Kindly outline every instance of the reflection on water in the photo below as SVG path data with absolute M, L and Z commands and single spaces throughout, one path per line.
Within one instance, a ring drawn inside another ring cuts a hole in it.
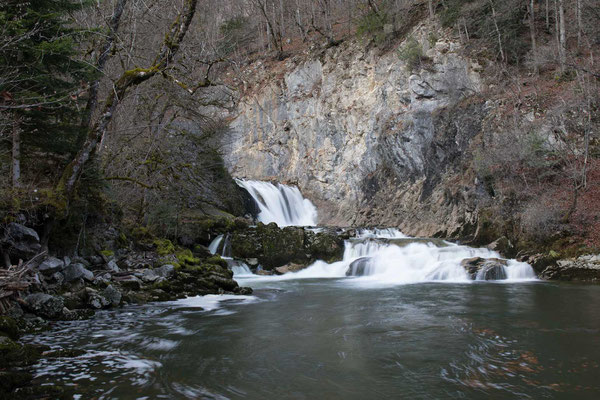
M 598 398 L 600 394 L 600 307 L 600 286 L 560 285 L 536 282 L 516 284 L 475 283 L 471 284 L 425 284 L 372 288 L 349 285 L 346 279 L 308 279 L 283 281 L 253 281 L 256 295 L 236 298 L 209 297 L 100 313 L 94 320 L 58 323 L 53 330 L 28 339 L 59 347 L 80 347 L 88 352 L 74 359 L 45 360 L 35 368 L 39 382 L 59 380 L 73 384 L 82 398 L 123 399 L 135 398 L 246 399 L 287 398 L 295 399 L 448 398 Z

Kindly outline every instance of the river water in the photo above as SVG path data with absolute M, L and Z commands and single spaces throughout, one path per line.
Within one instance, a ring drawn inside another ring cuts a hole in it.
M 75 347 L 87 350 L 85 355 L 72 359 L 44 361 L 34 369 L 40 383 L 58 381 L 72 384 L 82 399 L 147 399 L 172 398 L 195 399 L 323 399 L 554 398 L 600 398 L 600 286 L 546 283 L 537 281 L 514 283 L 482 282 L 458 283 L 429 283 L 375 286 L 361 283 L 360 278 L 300 279 L 277 280 L 251 276 L 238 278 L 241 284 L 253 286 L 256 294 L 247 297 L 209 296 L 101 312 L 93 320 L 57 323 L 51 331 L 27 339 L 57 347 Z

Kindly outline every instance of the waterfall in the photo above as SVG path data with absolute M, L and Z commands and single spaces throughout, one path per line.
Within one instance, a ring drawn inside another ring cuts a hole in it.
M 238 185 L 247 190 L 259 206 L 260 210 L 258 217 L 259 221 L 265 223 L 275 222 L 279 227 L 290 226 L 315 226 L 317 222 L 317 211 L 314 205 L 309 200 L 304 198 L 298 188 L 281 184 L 274 185 L 270 183 L 266 182 L 247 180 L 237 180 Z
M 224 236 L 224 235 L 220 234 L 222 235 L 217 236 L 210 244 L 208 248 L 211 253 L 213 254 L 217 254 L 218 249 L 221 242 Z

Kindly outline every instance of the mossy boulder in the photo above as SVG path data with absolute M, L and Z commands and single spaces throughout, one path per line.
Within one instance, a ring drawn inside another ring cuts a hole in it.
M 6 336 L 13 340 L 17 340 L 20 335 L 20 331 L 17 322 L 13 318 L 6 316 L 0 316 L 0 336 Z
M 334 233 L 326 232 L 315 233 L 300 227 L 289 227 L 279 228 L 275 223 L 265 224 L 259 223 L 256 228 L 249 228 L 245 230 L 233 232 L 231 238 L 232 255 L 237 258 L 246 259 L 255 258 L 265 270 L 271 270 L 290 263 L 305 265 L 320 259 L 330 262 L 340 260 L 343 255 L 343 240 Z

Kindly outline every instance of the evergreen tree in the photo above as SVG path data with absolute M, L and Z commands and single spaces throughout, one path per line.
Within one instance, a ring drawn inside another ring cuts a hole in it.
M 14 188 L 21 185 L 21 165 L 26 165 L 36 169 L 35 173 L 39 174 L 40 151 L 51 161 L 55 173 L 63 168 L 55 168 L 65 164 L 75 150 L 81 135 L 82 94 L 86 93 L 87 82 L 93 79 L 93 69 L 78 57 L 78 46 L 86 33 L 72 26 L 70 15 L 84 6 L 85 2 L 66 0 L 39 0 L 33 1 L 10 0 L 0 3 L 0 95 L 0 111 L 3 115 L 4 125 L 0 126 L 5 136 L 12 137 L 12 181 Z M 52 179 L 56 175 L 51 173 L 45 175 Z

